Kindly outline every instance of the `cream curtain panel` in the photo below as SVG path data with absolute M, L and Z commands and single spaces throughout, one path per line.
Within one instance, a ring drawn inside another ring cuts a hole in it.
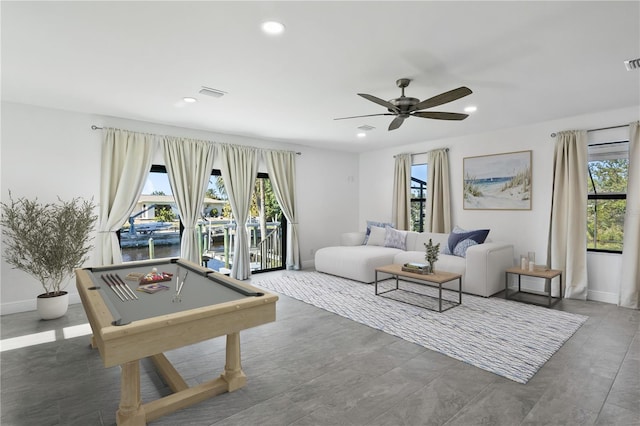
M 250 278 L 250 265 L 249 242 L 245 224 L 249 215 L 252 194 L 257 173 L 258 157 L 256 148 L 223 144 L 218 146 L 219 153 L 222 158 L 221 171 L 222 176 L 236 224 L 236 236 L 231 277 L 242 280 Z
M 266 163 L 269 176 L 275 196 L 288 222 L 287 228 L 286 257 L 286 265 L 287 269 L 293 269 L 297 270 L 301 269 L 300 251 L 298 234 L 299 230 L 297 217 L 296 198 L 296 190 L 295 179 L 296 175 L 295 162 L 295 153 L 283 151 L 264 151 L 263 155 Z
M 395 156 L 394 179 L 394 188 L 392 206 L 392 220 L 398 230 L 409 230 L 411 223 L 410 215 L 411 205 L 411 176 L 412 158 L 411 154 L 399 154 Z
M 197 264 L 201 263 L 202 256 L 198 230 L 196 226 L 198 219 L 201 215 L 204 199 L 213 165 L 215 147 L 211 142 L 165 136 L 163 140 L 164 155 L 169 181 L 179 212 L 184 229 L 181 240 L 181 258 L 189 260 Z
M 446 233 L 451 232 L 451 213 L 450 190 L 450 182 L 448 152 L 447 148 L 429 151 L 427 163 L 428 170 L 427 189 L 426 218 L 425 231 L 429 232 Z
M 116 233 L 127 220 L 133 211 L 146 181 L 157 142 L 154 135 L 130 132 L 123 130 L 108 128 L 104 128 L 102 132 L 103 136 L 101 167 L 101 179 L 98 232 L 96 240 L 96 259 L 103 265 L 118 264 L 122 263 L 122 256 Z
M 624 228 L 621 280 L 619 294 L 619 306 L 638 309 L 640 305 L 640 128 L 640 122 L 634 122 L 629 125 L 630 129 L 629 146 L 628 181 L 626 210 Z
M 587 131 L 567 131 L 559 132 L 556 138 L 554 161 L 554 169 L 551 214 L 548 250 L 548 262 L 553 269 L 563 270 L 566 287 L 566 291 L 564 297 L 583 300 L 587 299 L 586 235 L 587 183 Z

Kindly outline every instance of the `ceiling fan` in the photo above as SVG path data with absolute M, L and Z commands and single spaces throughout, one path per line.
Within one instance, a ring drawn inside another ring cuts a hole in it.
M 406 78 L 396 80 L 397 86 L 401 88 L 402 92 L 400 97 L 386 101 L 372 95 L 359 93 L 358 95 L 368 100 L 387 108 L 388 113 L 374 114 L 337 118 L 334 120 L 338 120 L 385 115 L 396 116 L 390 124 L 388 130 L 394 130 L 400 127 L 406 118 L 412 116 L 424 118 L 444 120 L 462 120 L 468 117 L 468 114 L 455 113 L 451 112 L 427 111 L 422 110 L 444 104 L 464 97 L 472 93 L 470 89 L 464 86 L 440 94 L 422 101 L 416 98 L 405 96 L 404 90 L 409 84 L 411 80 Z

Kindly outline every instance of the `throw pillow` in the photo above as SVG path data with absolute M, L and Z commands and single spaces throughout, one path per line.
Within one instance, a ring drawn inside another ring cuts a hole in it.
M 453 253 L 455 256 L 462 257 L 466 257 L 466 253 L 468 248 L 475 245 L 478 245 L 478 243 L 472 239 L 468 239 L 462 240 L 458 242 L 458 243 L 454 249 Z
M 406 243 L 407 231 L 403 231 L 397 230 L 389 226 L 385 226 L 385 234 L 384 245 L 385 247 L 396 248 L 403 250 L 406 250 Z
M 466 257 L 466 251 L 471 245 L 482 244 L 485 240 L 490 230 L 486 229 L 472 230 L 465 230 L 456 226 L 449 236 L 447 245 L 444 251 L 445 254 L 452 254 L 461 257 Z M 456 247 L 462 243 L 461 247 L 456 251 Z M 464 240 L 472 240 L 475 244 L 469 242 Z
M 396 226 L 392 223 L 390 223 L 371 221 L 367 220 L 367 226 L 365 236 L 363 243 L 363 245 L 366 245 L 371 232 L 371 227 L 374 226 L 379 227 L 384 229 L 386 225 L 392 227 Z
M 379 227 L 375 226 L 371 226 L 370 230 L 370 234 L 368 239 L 366 245 L 379 246 L 383 246 L 384 244 L 386 232 L 384 228 Z

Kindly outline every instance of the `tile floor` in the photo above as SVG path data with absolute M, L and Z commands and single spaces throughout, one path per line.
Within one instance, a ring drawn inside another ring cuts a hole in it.
M 640 311 L 621 308 L 605 303 L 564 300 L 554 308 L 587 315 L 589 319 L 525 386 L 282 295 L 277 306 L 277 321 L 241 333 L 243 368 L 248 378 L 247 386 L 235 392 L 221 395 L 150 423 L 154 425 L 390 425 L 640 425 Z M 65 318 L 42 322 L 34 311 L 0 317 L 3 346 L 14 338 L 29 335 L 53 341 L 1 351 L 1 411 L 0 424 L 4 426 L 90 425 L 114 425 L 119 396 L 119 367 L 104 368 L 97 351 L 90 349 L 86 317 L 81 305 L 71 305 Z M 190 385 L 216 377 L 224 366 L 224 337 L 170 352 L 166 354 Z M 142 399 L 149 400 L 168 394 L 168 390 L 147 361 L 142 361 Z

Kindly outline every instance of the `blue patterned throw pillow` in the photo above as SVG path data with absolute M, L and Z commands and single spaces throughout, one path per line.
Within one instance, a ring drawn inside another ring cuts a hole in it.
M 393 227 L 396 226 L 392 223 L 390 223 L 371 221 L 367 220 L 367 224 L 365 236 L 363 243 L 363 245 L 367 245 L 369 237 L 371 233 L 371 226 L 375 226 L 377 227 L 384 228 L 387 226 Z
M 456 226 L 449 236 L 448 243 L 445 247 L 444 254 L 452 254 L 461 257 L 466 257 L 466 251 L 471 246 L 484 243 L 490 230 L 487 229 L 473 230 L 468 231 Z
M 385 226 L 385 234 L 384 247 L 397 248 L 402 250 L 406 250 L 406 243 L 407 231 L 403 231 L 397 230 L 389 226 Z

